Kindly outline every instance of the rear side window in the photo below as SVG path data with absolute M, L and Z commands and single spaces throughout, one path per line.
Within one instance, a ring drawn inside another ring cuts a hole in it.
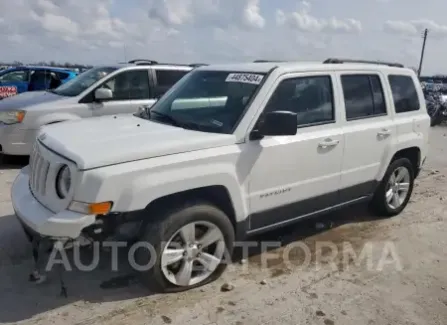
M 419 110 L 420 107 L 418 95 L 412 78 L 410 76 L 398 75 L 389 75 L 388 78 L 392 92 L 393 99 L 396 113 L 400 113 Z
M 185 75 L 190 71 L 174 70 L 163 70 L 159 69 L 161 70 L 155 70 L 156 77 L 157 81 L 157 85 L 156 92 L 157 96 L 161 96 L 163 94 Z
M 345 103 L 346 115 L 347 120 L 351 120 L 377 116 L 386 114 L 386 104 L 384 99 L 383 88 L 379 76 L 375 75 L 367 75 L 364 74 L 360 75 L 345 75 L 341 76 L 342 85 Z
M 58 77 L 59 79 L 63 80 L 69 77 L 69 74 L 64 72 L 55 72 L 55 73 Z

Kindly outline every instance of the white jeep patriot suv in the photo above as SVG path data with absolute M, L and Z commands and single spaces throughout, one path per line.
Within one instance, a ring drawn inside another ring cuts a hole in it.
M 147 285 L 162 291 L 179 291 L 205 284 L 219 277 L 225 269 L 224 254 L 232 252 L 236 240 L 366 200 L 380 216 L 398 215 L 409 202 L 415 179 L 426 157 L 430 124 L 421 87 L 414 72 L 398 64 L 336 59 L 329 59 L 322 63 L 267 62 L 199 67 L 187 75 L 167 92 L 152 107 L 133 115 L 106 116 L 43 127 L 36 141 L 29 165 L 20 172 L 12 187 L 12 201 L 16 214 L 29 238 L 35 242 L 45 239 L 75 240 L 81 238 L 100 240 L 127 233 L 153 246 L 156 254 L 154 266 L 140 274 Z M 140 249 L 136 252 L 138 264 L 147 263 L 151 257 L 150 250 Z

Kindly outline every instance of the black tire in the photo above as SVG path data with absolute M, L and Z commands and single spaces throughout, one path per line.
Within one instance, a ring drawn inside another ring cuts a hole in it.
M 433 113 L 432 117 L 431 115 L 430 118 L 430 126 L 435 126 L 441 123 L 442 119 L 441 120 L 440 108 L 437 108 Z
M 376 214 L 383 217 L 391 217 L 399 214 L 403 211 L 411 197 L 412 192 L 414 185 L 414 178 L 415 172 L 414 167 L 410 160 L 406 158 L 399 158 L 392 161 L 389 166 L 381 182 L 377 188 L 375 192 L 372 200 L 370 203 L 370 209 Z M 404 167 L 408 170 L 410 179 L 409 184 L 409 189 L 406 197 L 402 204 L 396 209 L 391 208 L 386 201 L 386 188 L 390 178 L 393 172 L 400 167 Z
M 186 291 L 212 282 L 219 278 L 225 270 L 228 264 L 233 252 L 235 237 L 234 228 L 228 216 L 222 211 L 213 205 L 206 202 L 192 202 L 168 209 L 159 210 L 157 220 L 147 224 L 140 239 L 155 249 L 151 252 L 156 254 L 155 259 L 155 263 L 149 270 L 141 271 L 139 273 L 141 281 L 147 288 L 153 292 L 162 293 L 169 293 Z M 225 243 L 225 251 L 223 260 L 210 276 L 197 284 L 188 286 L 177 286 L 168 281 L 164 275 L 161 268 L 161 254 L 170 238 L 180 229 L 184 226 L 192 222 L 198 222 L 203 221 L 212 223 L 220 229 L 223 235 Z M 148 249 L 138 249 L 135 253 L 135 261 L 140 265 L 148 265 L 152 256 Z M 154 216 L 147 215 L 148 219 Z
M 441 123 L 442 121 L 441 113 L 441 109 L 442 105 L 440 104 L 434 104 L 432 103 L 427 106 L 428 115 L 430 116 L 430 126 L 435 126 Z

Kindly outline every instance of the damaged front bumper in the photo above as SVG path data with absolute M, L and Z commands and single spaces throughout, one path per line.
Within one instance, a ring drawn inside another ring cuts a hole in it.
M 85 228 L 95 223 L 97 217 L 93 215 L 85 215 L 75 212 L 64 210 L 57 213 L 52 212 L 40 203 L 33 195 L 29 187 L 29 165 L 21 170 L 19 174 L 16 178 L 12 186 L 11 193 L 11 199 L 14 210 L 17 217 L 26 230 L 27 236 L 31 235 L 45 238 L 49 237 L 53 239 L 62 241 L 66 240 L 75 239 L 79 237 Z
M 110 213 L 106 215 L 87 215 L 76 212 L 65 210 L 55 213 L 43 206 L 34 196 L 29 187 L 29 166 L 23 168 L 13 183 L 11 193 L 11 200 L 16 216 L 23 227 L 26 235 L 31 241 L 34 239 L 57 242 L 80 242 L 82 246 L 85 241 L 103 240 L 107 238 L 115 236 L 120 237 L 131 237 L 136 234 L 139 228 L 139 224 L 143 215 L 142 211 L 137 211 L 122 213 Z

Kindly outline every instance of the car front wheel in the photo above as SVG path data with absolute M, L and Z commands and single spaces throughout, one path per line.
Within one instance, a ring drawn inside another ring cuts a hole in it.
M 167 210 L 159 216 L 155 222 L 148 224 L 141 240 L 150 244 L 151 250 L 141 249 L 135 254 L 139 265 L 153 264 L 151 268 L 140 273 L 142 282 L 150 289 L 157 292 L 178 292 L 183 291 L 206 284 L 215 280 L 223 273 L 230 259 L 234 243 L 234 229 L 231 222 L 224 212 L 212 205 L 205 203 L 194 204 Z

